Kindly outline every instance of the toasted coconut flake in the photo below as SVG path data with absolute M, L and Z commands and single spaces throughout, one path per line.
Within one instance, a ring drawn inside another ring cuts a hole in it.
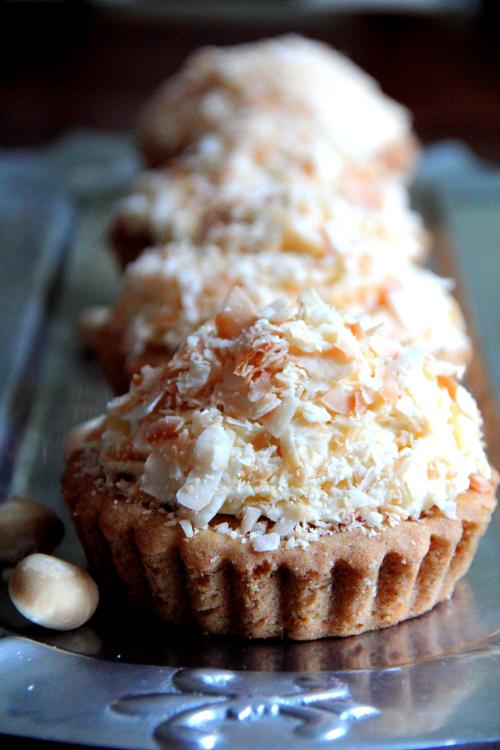
M 261 400 L 269 391 L 271 387 L 271 374 L 264 370 L 258 377 L 251 381 L 248 397 L 251 402 L 256 402 Z
M 481 475 L 476 473 L 472 473 L 470 477 L 470 489 L 476 492 L 483 493 L 491 491 L 491 483 Z
M 329 409 L 338 414 L 346 415 L 351 411 L 352 393 L 342 388 L 329 389 L 329 390 L 321 396 L 321 402 Z
M 382 398 L 388 402 L 395 403 L 401 391 L 401 386 L 397 377 L 391 372 L 387 371 L 382 374 L 382 384 L 379 393 Z
M 246 328 L 254 322 L 255 318 L 255 306 L 248 296 L 240 287 L 235 287 L 225 301 L 221 310 L 215 318 L 215 322 L 218 334 L 222 338 L 231 339 L 236 337 Z
M 353 408 L 354 412 L 357 416 L 362 414 L 366 412 L 368 406 L 363 396 L 361 389 L 355 391 L 353 395 Z
M 447 390 L 451 398 L 456 400 L 458 385 L 457 381 L 451 377 L 447 375 L 438 375 L 438 381 L 441 386 Z
M 399 369 L 404 370 L 404 369 L 411 370 L 421 370 L 424 364 L 425 352 L 420 347 L 412 346 L 402 351 L 396 361 Z
M 127 422 L 138 422 L 153 412 L 164 395 L 161 393 L 157 393 L 149 400 L 138 401 L 132 409 L 127 409 L 121 412 L 120 416 Z M 117 403 L 120 399 L 115 399 L 113 403 L 116 410 Z
M 182 418 L 175 416 L 165 416 L 152 424 L 148 430 L 147 435 L 147 440 L 151 443 L 160 442 L 164 440 L 169 440 L 178 434 L 184 422 Z

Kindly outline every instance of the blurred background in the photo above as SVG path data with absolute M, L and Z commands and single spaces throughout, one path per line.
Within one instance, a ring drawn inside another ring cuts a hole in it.
M 2 55 L 0 90 L 0 146 L 29 146 L 46 143 L 70 128 L 81 127 L 113 131 L 130 129 L 142 100 L 167 76 L 175 70 L 190 51 L 203 44 L 229 44 L 294 31 L 326 41 L 347 54 L 380 81 L 384 90 L 413 110 L 416 130 L 425 143 L 451 137 L 465 140 L 479 155 L 491 160 L 500 160 L 500 34 L 495 12 L 499 7 L 498 0 L 205 0 L 94 1 L 74 0 L 27 2 L 19 1 L 1 3 Z

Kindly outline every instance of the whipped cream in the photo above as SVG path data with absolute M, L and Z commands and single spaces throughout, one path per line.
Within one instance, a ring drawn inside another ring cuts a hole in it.
M 186 521 L 187 536 L 211 522 L 224 525 L 220 531 L 250 539 L 255 549 L 274 549 L 284 537 L 291 539 L 295 529 L 311 525 L 318 533 L 326 529 L 359 526 L 369 530 L 419 516 L 436 508 L 449 517 L 455 517 L 457 497 L 469 488 L 471 475 L 480 481 L 490 478 L 490 469 L 482 445 L 481 418 L 474 400 L 456 379 L 461 369 L 436 359 L 415 347 L 407 348 L 326 305 L 314 291 L 303 292 L 294 306 L 281 299 L 257 313 L 244 294 L 236 289 L 214 319 L 192 334 L 171 361 L 158 369 L 146 367 L 134 379 L 130 393 L 109 403 L 107 416 L 88 445 L 99 454 L 99 462 L 112 486 L 117 480 L 123 492 L 141 490 L 156 499 L 175 518 Z M 127 480 L 120 479 L 118 472 L 126 472 Z

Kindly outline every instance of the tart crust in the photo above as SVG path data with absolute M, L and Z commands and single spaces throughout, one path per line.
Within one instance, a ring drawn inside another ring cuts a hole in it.
M 495 506 L 496 473 L 487 492 L 466 491 L 457 501 L 457 519 L 449 519 L 437 511 L 416 521 L 408 520 L 369 536 L 359 528 L 335 532 L 310 542 L 308 547 L 287 548 L 283 542 L 277 550 L 260 552 L 212 528 L 224 518 L 217 516 L 208 527 L 187 538 L 178 524 L 148 495 L 138 492 L 131 498 L 106 485 L 95 455 L 89 450 L 71 454 L 63 480 L 63 493 L 70 508 L 90 565 L 100 581 L 121 589 L 131 602 L 150 608 L 168 623 L 193 625 L 205 633 L 240 635 L 249 638 L 287 637 L 298 640 L 351 635 L 386 627 L 422 614 L 452 595 L 456 582 L 467 572 Z

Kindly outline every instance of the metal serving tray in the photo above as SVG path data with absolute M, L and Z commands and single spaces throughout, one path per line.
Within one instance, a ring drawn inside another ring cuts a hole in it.
M 500 529 L 497 513 L 468 576 L 459 585 L 453 598 L 426 615 L 386 630 L 349 638 L 298 643 L 201 636 L 184 629 L 169 627 L 124 608 L 119 602 L 105 602 L 90 623 L 70 633 L 56 633 L 31 625 L 15 611 L 6 594 L 6 573 L 0 591 L 0 732 L 10 735 L 120 748 L 170 748 L 200 750 L 223 747 L 293 749 L 318 747 L 423 748 L 460 744 L 479 746 L 500 739 L 500 570 L 496 559 Z M 0 160 L 0 250 L 1 254 L 0 337 L 4 383 L 0 409 L 2 419 L 0 480 L 3 493 L 29 493 L 55 509 L 68 523 L 58 554 L 83 565 L 85 560 L 58 492 L 62 439 L 71 426 L 100 412 L 110 395 L 96 366 L 82 355 L 75 333 L 75 323 L 83 307 L 112 300 L 119 275 L 103 245 L 103 233 L 111 201 L 135 168 L 127 142 L 98 135 L 76 134 L 41 155 L 14 154 Z M 481 345 L 495 382 L 499 383 L 497 300 L 498 259 L 492 249 L 499 230 L 500 182 L 495 174 L 486 172 L 459 146 L 446 146 L 426 154 L 417 193 L 427 217 L 436 225 L 437 263 L 448 272 L 452 264 L 461 282 L 460 293 L 475 301 L 469 312 L 474 328 L 481 331 Z M 493 462 L 498 460 L 494 395 L 487 382 L 483 357 L 477 354 L 469 378 L 485 412 Z

